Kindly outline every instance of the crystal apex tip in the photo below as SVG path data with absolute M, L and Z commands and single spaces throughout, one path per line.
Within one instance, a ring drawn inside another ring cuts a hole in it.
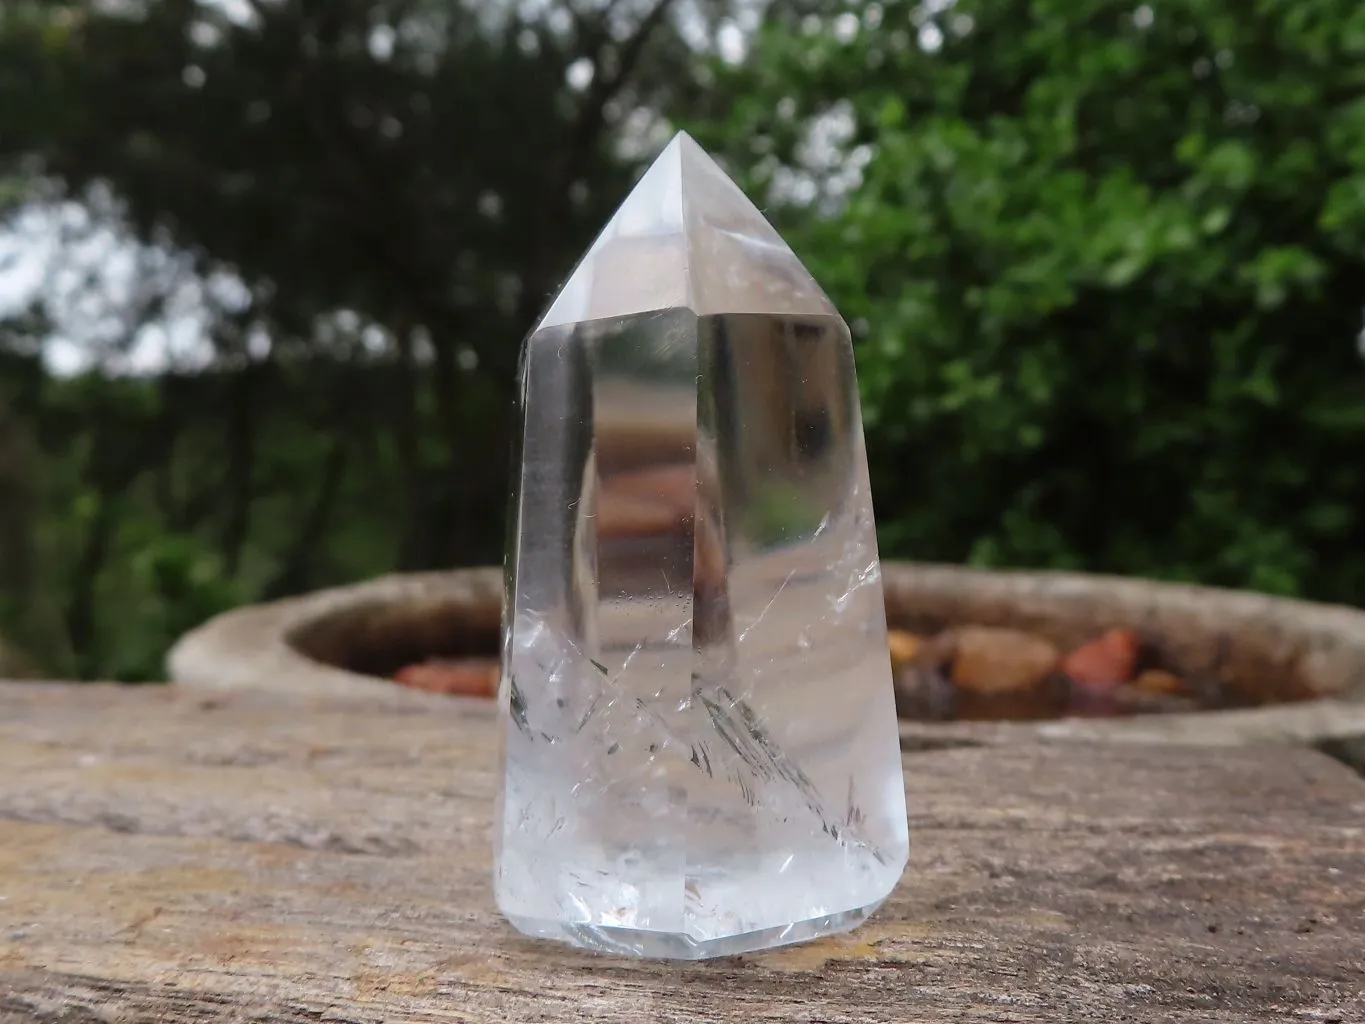
M 789 247 L 745 193 L 689 133 L 680 129 L 646 171 L 593 243 L 538 324 L 537 330 L 668 309 L 686 308 L 699 315 L 746 314 L 838 316 L 834 306 Z

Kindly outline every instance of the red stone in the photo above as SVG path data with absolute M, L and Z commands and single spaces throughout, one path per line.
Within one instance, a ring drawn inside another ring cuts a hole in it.
M 1099 690 L 1106 690 L 1133 680 L 1142 643 L 1136 631 L 1129 629 L 1112 629 L 1096 639 L 1076 649 L 1064 658 L 1060 667 L 1062 673 L 1078 686 Z
M 464 659 L 460 660 L 434 660 L 405 667 L 394 675 L 393 679 L 401 685 L 426 692 L 455 696 L 492 697 L 496 694 L 499 677 L 498 662 L 487 659 Z

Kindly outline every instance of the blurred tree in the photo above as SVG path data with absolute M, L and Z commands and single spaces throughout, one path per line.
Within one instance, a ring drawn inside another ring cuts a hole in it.
M 229 6 L 165 0 L 128 11 L 95 4 L 29 5 L 46 10 L 0 40 L 11 96 L 1 94 L 0 136 L 9 152 L 33 159 L 76 194 L 108 184 L 138 237 L 191 255 L 201 275 L 228 268 L 250 291 L 215 337 L 226 356 L 244 358 L 251 327 L 282 346 L 299 340 L 316 350 L 318 317 L 340 310 L 382 330 L 401 371 L 390 426 L 401 471 L 401 564 L 409 567 L 469 557 L 498 530 L 494 522 L 459 524 L 452 482 L 491 492 L 502 469 L 469 457 L 469 387 L 506 388 L 515 358 L 516 335 L 616 196 L 630 169 L 612 157 L 609 104 L 657 99 L 629 96 L 633 75 L 655 37 L 662 34 L 674 0 L 654 0 L 644 8 L 618 2 L 561 9 L 567 17 L 524 18 L 512 6 L 493 16 L 485 5 L 418 0 L 251 3 L 244 17 Z M 257 433 L 248 374 L 230 403 L 227 475 L 239 483 L 248 477 Z M 438 478 L 421 450 L 425 414 L 439 422 L 446 451 L 463 464 L 456 474 L 443 458 Z M 231 516 L 241 536 L 244 508 L 241 486 Z M 476 378 L 460 373 L 461 359 L 485 368 Z M 474 536 L 439 527 L 466 524 Z M 670 84 L 655 71 L 654 92 Z
M 762 33 L 754 60 L 718 71 L 721 95 L 743 97 L 698 134 L 746 166 L 855 329 L 885 553 L 934 559 L 1105 570 L 1192 579 L 1358 602 L 1365 586 L 1365 355 L 1360 346 L 1365 264 L 1365 9 L 1357 0 L 1181 0 L 1153 5 L 1121 0 L 828 3 L 794 32 L 781 26 Z
M 518 338 L 660 139 L 662 120 L 683 121 L 743 170 L 856 328 L 883 544 L 887 555 L 1141 572 L 1356 601 L 1365 586 L 1365 389 L 1360 352 L 1365 269 L 1365 10 L 1353 0 L 1181 0 L 1157 6 L 1110 0 L 883 0 L 574 0 L 570 3 L 362 0 L 13 0 L 0 7 L 0 216 L 12 230 L 35 224 L 56 239 L 34 308 L 0 325 L 1 514 L 17 527 L 0 560 L 0 624 L 56 672 L 135 679 L 156 676 L 166 643 L 217 609 L 384 571 L 497 560 L 502 536 L 506 403 Z M 42 372 L 58 341 L 95 367 L 72 378 Z M 118 375 L 151 349 L 189 357 L 154 376 Z
M 22 433 L 22 427 L 8 400 L 0 396 L 0 603 L 13 613 L 27 597 L 31 583 L 31 545 L 30 534 L 31 496 L 28 491 L 30 476 L 27 465 L 28 454 Z
M 111 367 L 189 327 L 204 354 L 149 381 L 93 375 L 47 383 L 30 416 L 42 453 L 41 502 L 67 511 L 40 538 L 38 571 L 58 592 L 64 643 L 45 645 L 65 671 L 138 677 L 156 674 L 163 645 L 193 617 L 254 596 L 275 596 L 385 570 L 495 561 L 501 550 L 508 393 L 521 334 L 627 187 L 639 159 L 651 153 L 660 111 L 688 109 L 707 94 L 697 57 L 733 4 L 716 0 L 581 0 L 560 4 L 447 0 L 173 0 L 113 5 L 90 0 L 23 0 L 0 7 L 0 173 L 39 183 L 40 200 L 11 207 L 10 217 L 39 208 L 66 238 L 35 309 L 56 323 L 13 325 L 4 346 L 34 352 L 56 331 Z
M 27 646 L 39 639 L 33 628 L 41 621 L 35 606 L 38 591 L 35 568 L 35 514 L 37 503 L 33 485 L 33 441 L 25 414 L 42 373 L 36 359 L 5 353 L 0 346 L 0 676 L 19 676 L 34 671 L 29 659 L 20 653 L 20 645 Z

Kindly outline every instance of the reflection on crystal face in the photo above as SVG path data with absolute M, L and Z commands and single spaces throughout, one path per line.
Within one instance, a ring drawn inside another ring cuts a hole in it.
M 523 432 L 508 570 L 508 612 L 502 696 L 506 727 L 496 888 L 499 907 L 519 929 L 593 948 L 645 956 L 699 957 L 728 954 L 810 938 L 856 925 L 890 893 L 907 860 L 906 818 L 876 545 L 851 347 L 847 329 L 814 281 L 743 195 L 690 139 L 680 136 L 641 181 L 526 343 L 522 365 Z

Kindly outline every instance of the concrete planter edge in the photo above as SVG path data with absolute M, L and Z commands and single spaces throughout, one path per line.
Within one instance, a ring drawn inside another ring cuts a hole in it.
M 1365 611 L 1231 590 L 1087 574 L 977 570 L 954 566 L 890 562 L 882 565 L 889 614 L 898 621 L 969 621 L 1037 629 L 1050 635 L 1076 639 L 1115 624 L 1157 632 L 1185 658 L 1217 657 L 1212 672 L 1281 672 L 1323 696 L 1321 700 L 1248 709 L 1114 719 L 1071 719 L 1034 723 L 902 723 L 902 739 L 908 747 L 1039 741 L 1167 743 L 1200 745 L 1309 744 L 1365 737 Z M 428 573 L 395 575 L 224 613 L 185 635 L 168 654 L 168 674 L 177 687 L 208 692 L 261 691 L 304 698 L 430 705 L 434 698 L 408 691 L 387 681 L 326 665 L 303 653 L 325 633 L 343 635 L 358 618 L 401 607 L 412 617 L 426 607 L 465 610 L 487 624 L 501 597 L 501 570 L 488 567 Z

